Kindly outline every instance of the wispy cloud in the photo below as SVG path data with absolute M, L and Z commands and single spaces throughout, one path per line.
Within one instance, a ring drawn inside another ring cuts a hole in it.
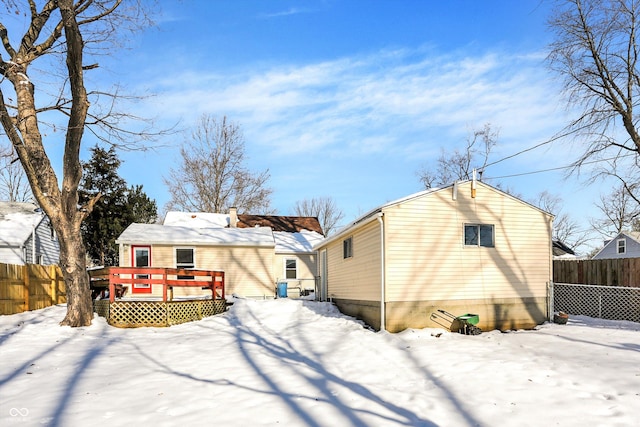
M 471 129 L 490 123 L 500 129 L 505 145 L 521 144 L 544 135 L 548 136 L 559 126 L 553 89 L 537 56 L 511 55 L 500 53 L 433 55 L 428 49 L 384 51 L 372 55 L 301 65 L 287 64 L 237 72 L 233 76 L 189 71 L 156 84 L 163 114 L 193 118 L 195 111 L 228 116 L 239 122 L 252 142 L 268 148 L 271 153 L 286 155 L 321 152 L 343 156 L 355 156 L 363 152 L 383 152 L 391 150 L 411 156 L 429 156 L 442 147 L 461 142 Z
M 270 13 L 263 14 L 259 15 L 259 18 L 264 19 L 269 19 L 301 14 L 311 13 L 315 10 L 309 9 L 292 7 L 286 10 Z

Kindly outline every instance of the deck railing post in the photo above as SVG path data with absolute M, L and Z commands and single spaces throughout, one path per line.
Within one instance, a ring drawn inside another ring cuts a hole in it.
M 109 299 L 111 303 L 115 302 L 115 291 L 114 274 L 111 270 L 110 268 L 107 268 L 109 279 Z
M 167 300 L 167 286 L 168 288 L 167 281 L 167 277 L 168 277 L 167 273 L 167 269 L 165 268 L 163 271 L 163 285 L 162 283 L 163 291 L 163 302 L 166 302 Z

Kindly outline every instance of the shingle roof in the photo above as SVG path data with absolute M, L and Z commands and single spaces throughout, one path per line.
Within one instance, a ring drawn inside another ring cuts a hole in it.
M 324 234 L 321 225 L 316 217 L 282 216 L 258 215 L 238 214 L 237 228 L 249 228 L 258 226 L 263 227 L 271 227 L 276 232 L 280 231 L 293 233 L 304 230 L 313 231 L 322 235 Z

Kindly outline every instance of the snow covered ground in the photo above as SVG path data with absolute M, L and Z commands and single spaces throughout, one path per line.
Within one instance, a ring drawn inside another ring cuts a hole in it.
M 478 336 L 465 336 L 436 329 L 410 330 L 397 334 L 375 333 L 353 319 L 340 314 L 330 303 L 281 299 L 264 301 L 238 300 L 229 312 L 196 322 L 165 328 L 116 329 L 97 317 L 90 328 L 58 327 L 66 308 L 62 306 L 0 318 L 0 425 L 109 426 L 359 426 L 640 426 L 640 324 L 573 316 L 567 325 L 545 324 L 534 331 L 486 332 Z

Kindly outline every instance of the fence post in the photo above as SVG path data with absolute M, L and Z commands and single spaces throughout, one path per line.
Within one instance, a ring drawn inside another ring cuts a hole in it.
M 553 321 L 554 305 L 554 281 L 550 281 L 549 283 L 548 281 L 549 293 L 549 298 L 548 315 L 549 321 Z
M 29 292 L 30 294 L 30 284 L 29 269 L 27 264 L 26 264 L 22 266 L 23 278 L 23 297 L 25 302 L 25 306 L 24 311 L 29 311 L 30 309 Z
M 601 318 L 602 318 L 602 291 L 603 290 L 599 289 L 598 296 L 598 317 Z
M 58 303 L 57 286 L 57 270 L 55 265 L 50 265 L 49 268 L 49 274 L 51 279 L 50 290 L 51 301 L 51 305 L 55 305 Z

